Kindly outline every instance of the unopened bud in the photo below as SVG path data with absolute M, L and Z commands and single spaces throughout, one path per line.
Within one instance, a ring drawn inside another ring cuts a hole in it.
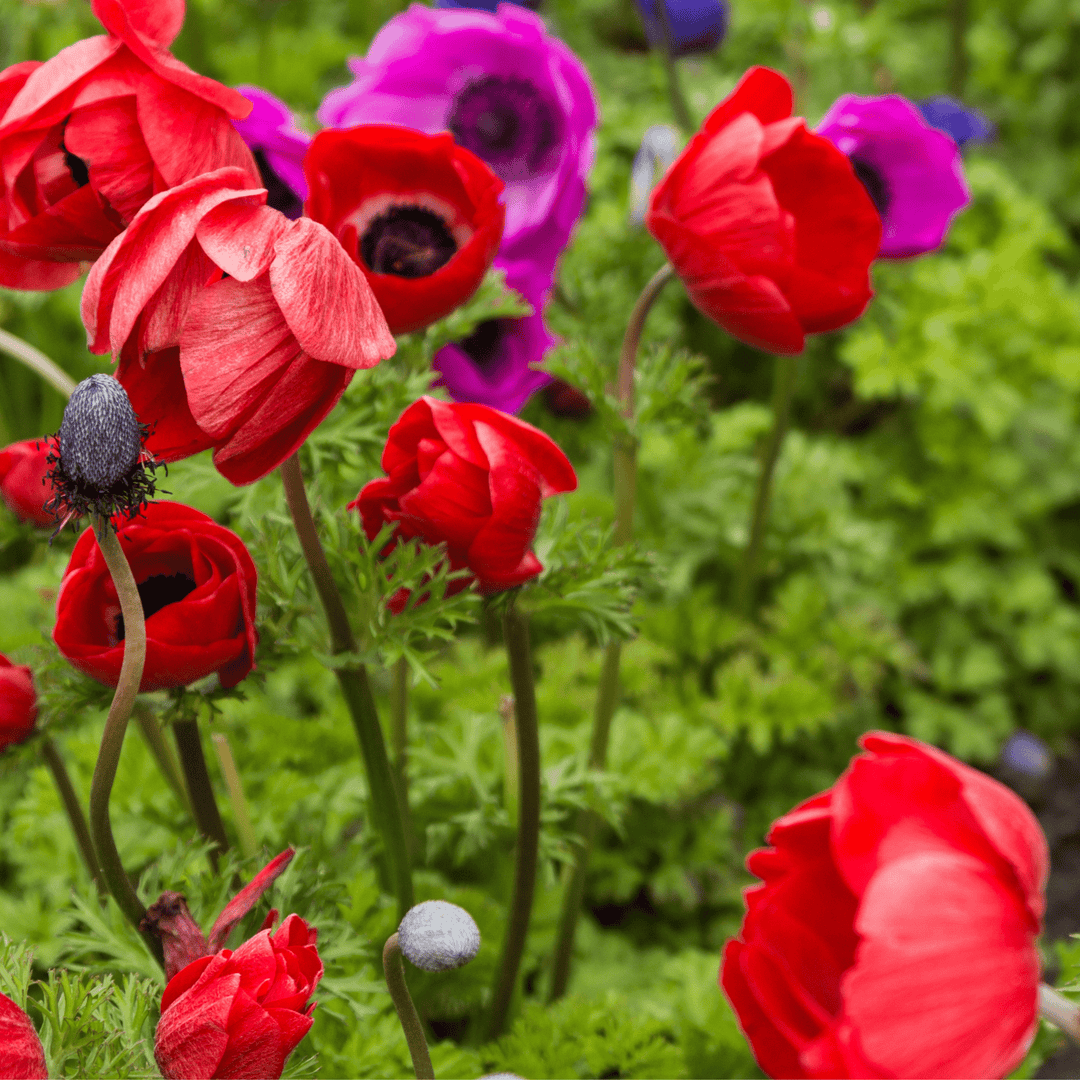
M 479 929 L 470 914 L 458 905 L 439 900 L 429 900 L 416 905 L 407 912 L 398 928 L 399 945 L 402 953 L 413 964 L 423 970 L 433 972 L 449 970 L 469 963 L 479 951 L 481 940 Z
M 111 488 L 136 466 L 142 451 L 141 429 L 127 394 L 119 382 L 109 375 L 94 374 L 77 385 L 65 409 L 59 435 L 61 460 L 70 478 L 103 489 Z

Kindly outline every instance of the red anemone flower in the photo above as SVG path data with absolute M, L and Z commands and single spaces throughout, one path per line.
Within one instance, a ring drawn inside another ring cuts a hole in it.
M 34 731 L 38 709 L 37 698 L 30 667 L 23 665 L 15 665 L 0 653 L 0 748 L 25 741 Z
M 804 349 L 806 334 L 838 329 L 859 317 L 872 297 L 868 269 L 878 250 L 882 226 L 876 209 L 846 156 L 826 139 L 808 130 L 802 118 L 792 117 L 792 88 L 779 73 L 759 66 L 748 71 L 730 96 L 717 106 L 654 191 L 645 223 L 664 249 L 695 305 L 737 339 L 778 354 L 797 354 Z
M 304 212 L 331 230 L 366 276 L 394 334 L 421 329 L 454 310 L 475 292 L 494 258 L 502 236 L 505 210 L 499 200 L 504 184 L 479 158 L 457 144 L 449 133 L 431 135 L 395 125 L 364 125 L 344 130 L 325 130 L 315 137 L 303 163 L 310 193 Z
M 337 402 L 357 369 L 370 367 L 394 353 L 395 344 L 367 281 L 326 228 L 306 218 L 293 221 L 266 206 L 266 189 L 252 189 L 243 171 L 225 167 L 152 197 L 93 267 L 83 292 L 82 313 L 91 352 L 111 351 L 119 361 L 118 375 L 141 422 L 152 427 L 146 449 L 168 462 L 213 446 L 215 467 L 234 484 L 253 483 L 291 455 Z
M 53 513 L 45 510 L 44 506 L 54 495 L 52 484 L 47 481 L 46 475 L 50 467 L 47 459 L 54 451 L 49 438 L 23 440 L 0 449 L 0 499 L 24 522 L 30 522 L 40 527 L 55 527 L 57 519 Z
M 1041 928 L 1048 863 L 1047 843 L 1035 818 L 1020 798 L 992 778 L 915 739 L 874 731 L 860 739 L 863 748 L 831 789 L 804 802 L 775 822 L 767 838 L 772 847 L 752 853 L 746 864 L 764 883 L 746 891 L 747 913 L 739 937 L 725 946 L 720 980 L 762 1069 L 773 1077 L 1003 1077 L 1023 1058 L 1037 1027 L 1040 960 L 1035 940 Z
M 0 286 L 28 289 L 54 289 L 75 280 L 83 270 L 80 262 L 97 258 L 151 196 L 204 172 L 230 165 L 242 168 L 251 179 L 247 186 L 259 186 L 256 163 L 229 118 L 245 118 L 252 105 L 240 94 L 190 70 L 167 51 L 183 22 L 184 0 L 94 0 L 91 7 L 110 33 L 78 41 L 44 63 L 25 61 L 0 73 Z

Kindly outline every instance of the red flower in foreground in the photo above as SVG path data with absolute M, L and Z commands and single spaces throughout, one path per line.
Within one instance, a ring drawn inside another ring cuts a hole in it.
M 192 918 L 181 895 L 167 891 L 150 907 L 140 928 L 162 938 L 167 984 L 161 1003 L 162 1016 L 155 1035 L 155 1057 L 163 1075 L 170 1080 L 206 1080 L 210 1078 L 278 1078 L 287 1058 L 310 1028 L 315 1005 L 309 1000 L 324 970 L 316 948 L 317 931 L 296 914 L 287 917 L 275 934 L 270 931 L 278 911 L 271 910 L 258 933 L 233 951 L 223 947 L 232 930 L 292 860 L 293 849 L 281 853 L 232 899 L 215 922 L 208 940 Z
M 397 539 L 417 538 L 429 544 L 446 543 L 451 568 L 471 570 L 483 591 L 497 591 L 518 585 L 539 574 L 543 567 L 530 548 L 539 521 L 542 498 L 576 489 L 577 481 L 572 465 L 554 442 L 538 429 L 485 405 L 459 403 L 449 404 L 427 396 L 409 406 L 390 430 L 381 463 L 389 477 L 370 481 L 348 507 L 360 511 L 368 538 L 373 539 L 387 521 L 395 523 Z
M 431 135 L 396 125 L 364 125 L 344 130 L 326 130 L 315 136 L 303 163 L 310 191 L 305 214 L 329 228 L 366 276 L 394 334 L 418 330 L 443 317 L 469 299 L 478 287 L 498 250 L 506 212 L 499 200 L 504 184 L 478 157 L 458 145 L 449 133 Z
M 1047 844 L 1036 820 L 1019 797 L 994 780 L 927 745 L 899 735 L 873 732 L 861 738 L 866 753 L 857 755 L 833 788 L 804 802 L 774 823 L 768 837 L 771 847 L 751 854 L 746 865 L 765 882 L 746 891 L 747 913 L 740 936 L 725 947 L 720 981 L 763 1070 L 775 1077 L 1003 1077 L 1021 1060 L 1036 1030 L 1040 962 L 1034 941 L 1040 930 L 1048 868 Z
M 183 22 L 184 0 L 94 0 L 92 7 L 110 33 L 76 42 L 45 63 L 27 61 L 0 72 L 0 285 L 26 289 L 54 289 L 75 280 L 83 270 L 80 261 L 95 259 L 152 195 L 200 174 L 227 165 L 240 166 L 249 176 L 251 186 L 261 186 L 254 160 L 229 118 L 244 118 L 252 107 L 240 94 L 188 69 L 167 51 Z
M 14 1080 L 48 1080 L 47 1067 L 41 1042 L 29 1017 L 16 1003 L 0 993 L 0 1076 Z
M 136 579 L 146 618 L 147 650 L 140 690 L 147 691 L 182 686 L 217 672 L 223 686 L 232 687 L 253 669 L 257 634 L 254 626 L 257 576 L 255 566 L 241 538 L 202 513 L 176 502 L 151 502 L 142 514 L 119 527 L 118 536 Z M 116 589 L 90 527 L 78 539 L 60 584 L 53 638 L 62 654 L 77 670 L 108 686 L 117 685 L 124 652 L 124 630 Z
M 803 350 L 806 334 L 838 329 L 859 317 L 871 298 L 869 267 L 878 252 L 882 224 L 872 202 L 845 155 L 824 138 L 808 130 L 803 118 L 791 117 L 792 88 L 779 73 L 760 67 L 749 70 L 730 96 L 718 105 L 654 191 L 645 223 L 663 247 L 696 306 L 736 338 L 774 353 L 795 354 Z
M 30 668 L 26 666 L 14 665 L 0 653 L 0 748 L 25 741 L 33 731 L 37 715 L 37 699 Z
M 370 367 L 394 353 L 395 344 L 365 278 L 327 229 L 308 219 L 292 220 L 265 206 L 267 191 L 252 187 L 243 171 L 226 167 L 152 197 L 92 268 L 83 292 L 82 315 L 92 353 L 111 351 L 120 362 L 116 377 L 126 389 L 140 421 L 152 427 L 146 448 L 160 460 L 173 461 L 213 446 L 215 467 L 234 484 L 250 483 L 274 469 L 293 453 L 337 402 L 357 369 Z
M 50 467 L 46 460 L 51 451 L 48 439 L 23 440 L 0 450 L 0 496 L 5 504 L 22 522 L 29 522 L 42 527 L 55 527 L 56 519 L 52 513 L 44 511 L 43 506 L 53 495 L 52 485 L 45 482 L 45 476 Z

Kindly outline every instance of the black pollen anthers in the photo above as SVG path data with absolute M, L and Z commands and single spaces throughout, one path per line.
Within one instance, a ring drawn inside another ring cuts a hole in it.
M 115 515 L 134 517 L 146 504 L 155 491 L 154 470 L 162 466 L 143 448 L 148 429 L 139 423 L 126 392 L 120 383 L 110 375 L 94 374 L 77 385 L 65 409 L 60 431 L 53 439 L 53 451 L 47 459 L 52 468 L 47 475 L 56 493 L 45 507 L 57 517 L 59 531 L 69 520 L 89 514 L 99 515 L 106 521 Z

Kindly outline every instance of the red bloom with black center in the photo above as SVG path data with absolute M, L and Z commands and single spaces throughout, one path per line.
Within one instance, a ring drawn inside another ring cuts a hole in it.
M 430 135 L 395 125 L 364 125 L 344 130 L 326 130 L 315 136 L 303 164 L 310 191 L 305 213 L 331 230 L 366 276 L 394 334 L 418 330 L 447 315 L 471 297 L 491 265 L 502 237 L 505 211 L 499 200 L 504 184 L 478 157 L 458 145 L 449 133 Z
M 0 285 L 25 289 L 55 289 L 76 279 L 82 271 L 81 261 L 96 259 L 151 196 L 200 174 L 229 165 L 241 167 L 251 178 L 251 186 L 261 186 L 253 157 L 229 119 L 246 117 L 252 105 L 237 92 L 190 70 L 167 51 L 184 21 L 184 0 L 94 0 L 91 7 L 110 33 L 78 41 L 44 63 L 25 61 L 0 73 Z
M 180 504 L 165 501 L 150 503 L 142 515 L 120 526 L 117 533 L 134 575 L 146 617 L 146 658 L 140 689 L 146 691 L 177 687 L 217 673 L 223 686 L 232 687 L 252 670 L 257 639 L 255 624 L 257 574 L 255 566 L 241 538 L 201 512 Z M 124 652 L 124 624 L 116 591 L 91 527 L 78 539 L 60 584 L 53 638 L 62 654 L 77 670 L 108 686 L 117 685 Z
M 1037 1029 L 1040 962 L 1036 939 L 1041 927 L 1049 859 L 1046 842 L 1036 819 L 1018 796 L 993 779 L 930 746 L 900 735 L 871 731 L 860 740 L 866 752 L 855 757 L 833 788 L 799 805 L 775 822 L 767 838 L 772 847 L 752 853 L 746 865 L 763 883 L 746 891 L 747 914 L 739 936 L 724 948 L 721 982 L 763 1071 L 775 1077 L 1004 1077 L 1021 1061 Z
M 49 439 L 44 438 L 20 441 L 0 450 L 0 496 L 6 506 L 24 522 L 30 522 L 41 527 L 55 527 L 56 517 L 42 508 L 53 497 L 52 485 L 46 481 L 46 474 L 50 468 L 47 458 L 51 452 Z
M 467 403 L 447 403 L 426 396 L 410 406 L 390 429 L 381 464 L 389 477 L 370 481 L 348 507 L 360 511 L 368 539 L 373 539 L 388 521 L 396 524 L 396 539 L 420 538 L 427 544 L 445 543 L 452 569 L 470 569 L 482 591 L 493 592 L 519 585 L 540 573 L 543 567 L 531 549 L 544 498 L 576 489 L 577 479 L 571 464 L 556 444 L 540 430 L 490 407 Z
M 868 270 L 878 251 L 882 221 L 847 157 L 826 139 L 808 130 L 804 119 L 792 116 L 792 89 L 781 74 L 761 66 L 748 71 L 730 96 L 717 106 L 654 191 L 645 223 L 667 254 L 696 306 L 733 336 L 749 344 L 782 355 L 802 352 L 806 334 L 838 329 L 859 317 L 872 296 Z
M 14 665 L 0 653 L 0 748 L 25 741 L 33 732 L 37 715 L 37 699 L 30 668 L 22 665 Z

